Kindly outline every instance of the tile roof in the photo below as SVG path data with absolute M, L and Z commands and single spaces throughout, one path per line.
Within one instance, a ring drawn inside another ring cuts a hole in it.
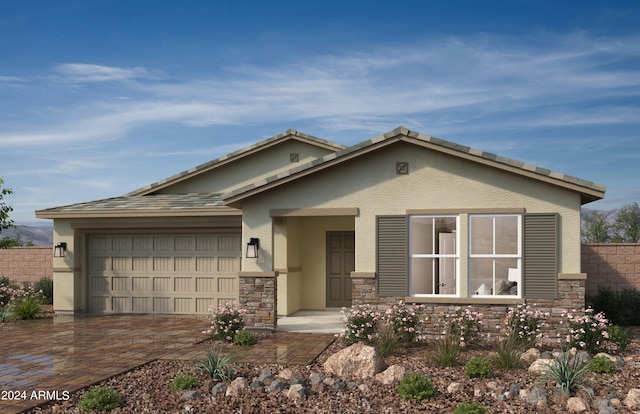
M 313 172 L 317 169 L 348 159 L 359 152 L 374 148 L 378 145 L 402 140 L 428 145 L 434 149 L 497 167 L 503 166 L 507 169 L 573 189 L 580 192 L 584 202 L 593 201 L 604 197 L 605 186 L 540 167 L 409 130 L 401 126 L 394 130 L 349 147 L 337 144 L 290 129 L 285 132 L 158 182 L 122 196 L 41 210 L 36 215 L 41 218 L 65 217 L 65 215 L 112 214 L 153 214 L 166 213 L 170 215 L 203 212 L 222 215 L 229 214 L 240 214 L 239 210 L 229 207 L 226 203 L 233 203 L 254 193 Z M 262 179 L 224 195 L 209 193 L 172 194 L 150 194 L 154 189 L 162 185 L 210 168 L 216 165 L 268 145 L 288 136 L 311 140 L 319 144 L 335 148 L 337 151 L 287 171 Z
M 163 194 L 140 196 L 123 196 L 51 208 L 38 211 L 38 216 L 45 217 L 50 215 L 79 214 L 115 214 L 119 212 L 133 213 L 137 212 L 144 213 L 156 212 L 171 215 L 187 214 L 203 210 L 232 214 L 239 211 L 224 205 L 220 194 L 208 193 L 191 193 L 187 194 Z
M 168 183 L 176 182 L 188 177 L 210 169 L 227 161 L 241 157 L 254 151 L 271 145 L 287 137 L 309 141 L 321 146 L 327 147 L 335 150 L 339 150 L 345 148 L 345 146 L 291 129 L 289 130 L 233 152 L 202 164 L 190 169 L 151 184 L 126 194 L 127 196 L 148 194 L 150 192 Z
M 528 172 L 543 178 L 557 180 L 559 184 L 575 185 L 583 188 L 591 193 L 602 193 L 602 196 L 587 198 L 589 202 L 603 197 L 606 190 L 606 186 L 516 160 L 430 136 L 400 126 L 394 130 L 322 157 L 283 173 L 260 180 L 224 195 L 224 200 L 243 198 L 242 194 L 293 176 L 332 162 L 377 145 L 393 139 L 400 139 L 406 137 L 417 142 L 423 142 L 431 145 L 435 149 L 439 148 L 455 155 L 484 162 L 486 161 L 497 166 L 511 167 L 524 173 Z

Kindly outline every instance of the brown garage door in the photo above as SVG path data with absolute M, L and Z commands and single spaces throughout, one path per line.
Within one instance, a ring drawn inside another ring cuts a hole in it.
M 226 302 L 238 300 L 238 279 L 237 274 L 240 269 L 241 249 L 241 234 L 228 233 L 192 234 L 97 234 L 88 236 L 89 248 L 89 303 L 91 312 L 142 313 L 177 313 L 181 314 L 206 313 L 210 305 L 219 306 Z

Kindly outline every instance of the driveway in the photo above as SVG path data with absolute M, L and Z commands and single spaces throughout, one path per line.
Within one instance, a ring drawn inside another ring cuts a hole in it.
M 52 399 L 63 399 L 72 392 L 156 359 L 182 359 L 189 360 L 204 355 L 204 346 L 198 343 L 206 338 L 201 332 L 210 326 L 210 322 L 202 317 L 159 315 L 116 315 L 112 316 L 58 316 L 54 318 L 23 322 L 0 331 L 0 413 L 17 413 Z M 272 337 L 242 351 L 241 361 L 257 363 L 304 364 L 310 362 L 331 343 L 334 335 L 278 333 Z

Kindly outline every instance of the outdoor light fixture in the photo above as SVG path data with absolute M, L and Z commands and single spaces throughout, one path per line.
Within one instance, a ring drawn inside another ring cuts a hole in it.
M 258 258 L 259 243 L 259 239 L 257 238 L 250 238 L 250 240 L 247 244 L 246 253 L 246 258 Z
M 62 242 L 55 245 L 54 250 L 54 257 L 65 257 L 66 252 L 67 248 L 67 244 L 66 242 Z

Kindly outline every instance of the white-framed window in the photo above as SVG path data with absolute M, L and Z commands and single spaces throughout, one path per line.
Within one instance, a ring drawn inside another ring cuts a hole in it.
M 471 296 L 492 296 L 503 295 L 521 297 L 522 289 L 522 216 L 517 214 L 478 214 L 469 216 L 469 291 Z
M 457 215 L 415 215 L 409 217 L 409 291 L 411 296 L 442 295 L 458 295 L 459 264 L 457 231 L 459 219 Z

